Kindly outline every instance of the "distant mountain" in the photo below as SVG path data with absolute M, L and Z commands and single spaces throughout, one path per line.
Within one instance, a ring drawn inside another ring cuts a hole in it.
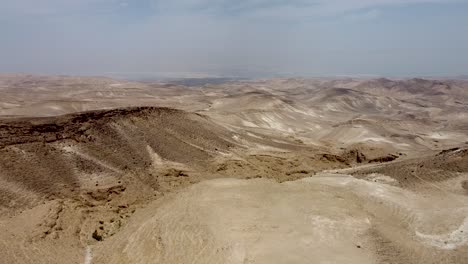
M 187 86 L 201 86 L 209 84 L 223 84 L 223 83 L 236 81 L 243 80 L 247 80 L 244 78 L 230 78 L 220 77 L 218 78 L 188 78 L 178 79 L 167 81 L 170 83 Z

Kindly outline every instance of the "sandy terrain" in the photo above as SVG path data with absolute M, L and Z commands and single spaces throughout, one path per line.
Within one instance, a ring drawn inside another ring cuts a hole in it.
M 465 263 L 468 250 L 468 82 L 460 80 L 316 79 L 278 79 L 247 81 L 230 80 L 208 83 L 202 80 L 170 83 L 149 82 L 141 83 L 97 77 L 93 78 L 56 76 L 0 75 L 0 252 L 0 263 L 403 263 Z
M 468 241 L 463 233 L 468 231 L 468 197 L 461 195 L 452 195 L 437 203 L 406 190 L 381 183 L 358 180 L 349 175 L 337 174 L 321 174 L 314 177 L 280 184 L 265 180 L 238 180 L 226 179 L 207 181 L 196 185 L 171 198 L 156 210 L 156 215 L 136 215 L 137 226 L 130 224 L 127 229 L 101 246 L 95 248 L 95 258 L 98 263 L 309 263 L 439 263 L 446 262 L 461 263 L 466 259 Z M 447 213 L 451 215 L 451 219 L 446 218 Z

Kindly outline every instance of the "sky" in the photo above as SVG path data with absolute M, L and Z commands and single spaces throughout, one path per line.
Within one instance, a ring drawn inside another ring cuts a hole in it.
M 468 0 L 132 0 L 0 0 L 0 72 L 17 72 L 43 74 L 93 75 L 144 77 L 256 77 L 279 76 L 452 76 L 468 74 Z

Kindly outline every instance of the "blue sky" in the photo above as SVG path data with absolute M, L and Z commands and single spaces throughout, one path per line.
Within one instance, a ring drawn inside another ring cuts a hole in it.
M 468 0 L 243 0 L 133 0 L 0 0 L 0 72 L 21 72 L 54 74 L 148 76 L 189 76 L 193 75 L 224 76 L 241 75 L 256 77 L 274 75 L 329 76 L 340 75 L 422 76 L 460 75 L 468 73 Z

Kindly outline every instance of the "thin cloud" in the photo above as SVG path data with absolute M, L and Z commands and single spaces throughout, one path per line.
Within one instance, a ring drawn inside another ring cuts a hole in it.
M 88 12 L 96 8 L 103 8 L 109 6 L 118 6 L 123 1 L 117 0 L 45 0 L 41 1 L 33 0 L 16 0 L 14 1 L 0 1 L 0 15 L 3 16 L 13 17 L 18 16 L 31 16 L 29 15 L 37 16 L 62 15 L 73 14 L 79 12 Z
M 365 9 L 375 9 L 380 7 L 404 5 L 431 3 L 437 3 L 466 2 L 466 0 L 351 0 L 239 0 L 235 1 L 229 0 L 138 0 L 133 3 L 145 2 L 152 6 L 154 14 L 178 14 L 189 13 L 193 14 L 244 15 L 270 16 L 305 17 L 313 15 L 320 15 L 324 16 L 342 14 L 349 12 Z M 45 0 L 41 1 L 33 0 L 17 0 L 13 1 L 4 1 L 0 3 L 0 14 L 12 16 L 17 15 L 44 15 L 65 14 L 90 11 L 97 8 L 106 8 L 106 7 L 123 5 L 130 3 L 119 0 Z
M 236 1 L 222 0 L 181 0 L 177 1 L 163 0 L 155 0 L 154 5 L 159 12 L 176 13 L 202 13 L 228 15 L 247 15 L 261 17 L 280 17 L 300 18 L 312 16 L 325 16 L 345 14 L 345 13 L 367 9 L 374 9 L 382 7 L 434 3 L 441 4 L 455 2 L 463 2 L 464 0 L 459 1 L 455 0 L 288 0 L 240 0 Z

